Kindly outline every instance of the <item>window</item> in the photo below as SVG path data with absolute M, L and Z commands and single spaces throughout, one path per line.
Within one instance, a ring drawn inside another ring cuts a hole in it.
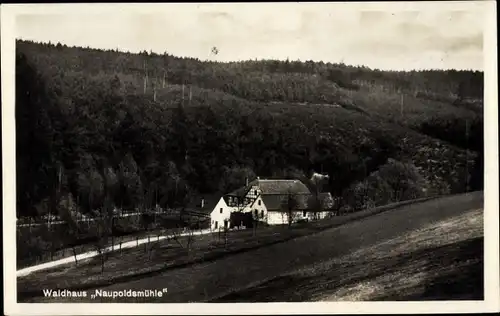
M 307 212 L 305 211 L 303 211 L 303 217 L 306 217 Z
M 256 219 L 258 216 L 258 210 L 256 209 L 255 208 L 254 212 Z
M 218 221 L 215 222 L 215 227 L 213 228 L 217 229 L 218 227 Z
M 261 216 L 259 217 L 263 218 L 264 216 L 264 212 L 265 211 L 261 210 Z
M 220 208 L 220 212 L 222 215 L 223 211 L 223 208 Z
M 254 190 L 254 195 L 258 195 L 258 191 L 256 190 Z
M 261 200 L 259 200 L 258 203 L 259 207 L 261 204 Z

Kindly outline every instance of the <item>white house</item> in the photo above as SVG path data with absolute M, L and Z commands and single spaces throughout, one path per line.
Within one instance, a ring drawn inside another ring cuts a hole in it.
M 322 219 L 328 215 L 328 211 L 332 206 L 333 199 L 329 193 L 321 193 L 322 207 L 320 211 L 310 209 L 309 205 L 309 201 L 312 197 L 311 192 L 305 184 L 298 180 L 266 179 L 257 179 L 238 189 L 222 197 L 221 198 L 211 213 L 211 227 L 216 230 L 220 228 L 231 226 L 230 219 L 232 212 L 252 213 L 252 218 L 272 225 L 288 223 L 288 216 L 287 212 L 283 210 L 283 203 L 291 194 L 296 201 L 296 210 L 293 211 L 293 221 Z
M 229 223 L 230 215 L 233 210 L 233 208 L 228 206 L 224 198 L 225 197 L 221 197 L 219 201 L 214 208 L 210 215 L 211 219 L 211 228 L 212 230 L 216 230 L 220 228 L 229 227 Z
M 227 195 L 220 198 L 220 199 L 210 214 L 211 220 L 211 229 L 214 230 L 230 228 L 230 224 L 231 213 L 235 212 L 250 213 L 255 220 L 267 222 L 267 210 L 260 196 L 250 199 L 247 198 L 243 203 L 239 203 L 236 197 L 231 195 Z

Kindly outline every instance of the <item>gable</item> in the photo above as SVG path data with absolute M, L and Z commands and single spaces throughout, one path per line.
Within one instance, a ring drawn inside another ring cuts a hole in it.
M 253 207 L 260 206 L 265 206 L 265 204 L 262 198 L 262 196 L 260 196 L 255 199 L 250 207 L 255 208 Z M 259 205 L 259 200 L 261 203 L 261 205 Z
M 219 201 L 215 206 L 212 211 L 211 214 L 218 213 L 220 212 L 220 208 L 222 208 L 226 209 L 227 207 L 227 205 L 223 198 L 221 197 Z

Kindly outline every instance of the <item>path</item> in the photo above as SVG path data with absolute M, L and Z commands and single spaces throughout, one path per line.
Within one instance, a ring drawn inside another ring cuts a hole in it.
M 21 277 L 29 274 L 33 272 L 55 267 L 61 265 L 75 262 L 75 256 L 69 257 L 53 261 L 37 265 L 21 269 L 16 271 L 16 276 Z M 148 242 L 156 242 L 173 236 L 172 234 L 168 234 L 163 236 L 157 236 L 153 239 L 151 239 L 151 236 L 143 238 L 138 240 L 134 240 L 127 242 L 123 243 L 121 246 L 122 249 L 126 248 L 130 248 L 138 246 Z M 96 251 L 92 251 L 76 255 L 76 258 L 78 261 L 98 256 L 100 254 Z M 199 235 L 211 233 L 210 229 L 201 230 L 193 232 L 193 235 Z M 108 252 L 113 251 L 118 249 L 117 245 L 108 247 L 103 251 Z M 181 233 L 176 236 L 186 236 L 190 233 Z
M 26 227 L 35 227 L 44 225 L 47 226 L 58 225 L 66 223 L 65 221 L 61 220 L 57 220 L 48 222 L 50 221 L 19 224 L 16 225 L 17 228 Z M 129 213 L 124 212 L 114 216 L 116 218 L 123 218 L 142 215 L 143 213 L 139 212 Z M 209 217 L 210 215 L 205 213 L 193 211 L 187 211 L 185 215 L 192 215 L 202 217 Z M 89 217 L 83 218 L 76 220 L 77 223 L 84 222 L 92 222 L 97 220 L 96 218 Z M 159 211 L 153 212 L 147 214 L 164 215 L 171 215 L 170 211 Z

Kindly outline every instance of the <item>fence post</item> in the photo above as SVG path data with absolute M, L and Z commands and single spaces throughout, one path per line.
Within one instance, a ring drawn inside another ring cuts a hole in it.
M 136 237 L 136 246 L 138 246 L 138 237 Z

